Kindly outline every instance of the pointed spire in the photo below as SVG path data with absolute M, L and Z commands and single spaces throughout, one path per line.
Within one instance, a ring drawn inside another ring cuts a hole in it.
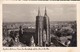
M 45 6 L 45 15 L 47 15 L 47 11 Z
M 31 46 L 35 46 L 34 39 L 33 35 L 31 38 Z
M 38 16 L 42 15 L 40 13 L 40 7 L 38 7 Z

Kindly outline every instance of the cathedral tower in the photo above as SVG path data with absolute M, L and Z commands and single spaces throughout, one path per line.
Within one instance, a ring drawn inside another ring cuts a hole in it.
M 36 45 L 41 46 L 49 46 L 50 44 L 50 23 L 48 15 L 47 17 L 47 12 L 45 7 L 45 12 L 44 16 L 41 16 L 40 12 L 40 8 L 38 11 L 38 16 L 36 16 L 36 30 L 35 41 Z
M 36 45 L 41 46 L 42 46 L 42 40 L 43 28 L 43 18 L 40 13 L 40 9 L 38 9 L 38 16 L 36 16 L 36 30 L 35 41 Z
M 50 24 L 49 17 L 48 17 L 46 8 L 45 6 L 45 10 L 44 19 L 44 29 L 46 33 L 46 41 L 45 43 L 48 47 L 50 44 Z

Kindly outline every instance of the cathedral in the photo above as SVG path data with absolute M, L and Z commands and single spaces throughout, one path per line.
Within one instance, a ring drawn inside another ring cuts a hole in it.
M 36 17 L 36 30 L 35 39 L 35 43 L 36 45 L 41 47 L 46 46 L 50 46 L 50 41 L 51 43 L 50 36 L 50 24 L 49 17 L 48 17 L 46 8 L 45 6 L 45 11 L 44 16 L 41 16 L 40 11 L 40 9 L 38 9 L 38 15 Z

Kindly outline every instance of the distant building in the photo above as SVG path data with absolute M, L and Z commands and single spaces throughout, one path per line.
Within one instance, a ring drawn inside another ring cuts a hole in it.
M 27 46 L 33 46 L 31 45 L 31 37 L 33 39 L 35 34 L 35 29 L 32 28 L 24 28 L 21 25 L 19 29 L 19 40 L 21 43 L 26 44 Z M 33 37 L 33 38 L 32 37 Z M 32 40 L 33 41 L 33 40 Z M 33 43 L 33 42 L 32 43 Z M 35 44 L 35 43 L 34 44 Z
M 50 23 L 48 15 L 47 17 L 47 12 L 45 7 L 45 12 L 44 16 L 41 16 L 40 13 L 40 8 L 38 11 L 38 16 L 36 16 L 36 30 L 35 41 L 36 45 L 41 46 L 49 46 L 50 44 Z

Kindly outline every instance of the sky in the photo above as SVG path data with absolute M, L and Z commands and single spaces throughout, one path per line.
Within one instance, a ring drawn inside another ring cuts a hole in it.
M 36 17 L 38 14 L 38 8 L 40 8 L 41 17 L 42 16 L 44 16 L 45 10 L 45 6 L 46 8 L 48 17 L 50 18 L 50 21 L 72 21 L 76 20 L 76 16 L 77 18 L 76 14 L 77 10 L 76 12 L 76 5 L 74 4 L 3 4 L 3 22 L 35 22 L 36 18 Z

